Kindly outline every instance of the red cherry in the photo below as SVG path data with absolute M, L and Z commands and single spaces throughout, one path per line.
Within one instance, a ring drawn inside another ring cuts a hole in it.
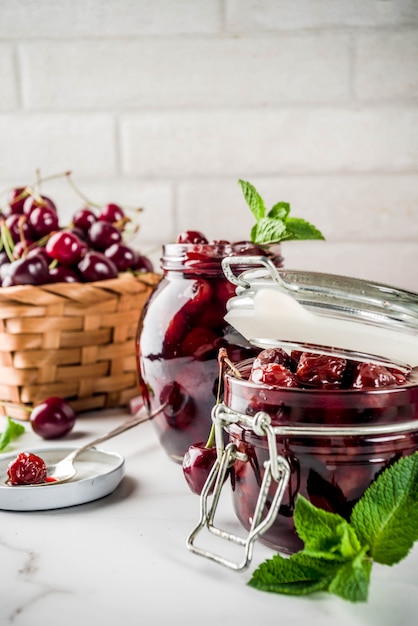
M 43 483 L 47 481 L 47 468 L 43 459 L 35 454 L 28 452 L 21 452 L 7 467 L 8 482 L 12 485 L 26 485 Z
M 291 364 L 291 360 L 288 354 L 281 348 L 269 348 L 261 351 L 254 360 L 252 367 L 254 369 L 261 367 L 263 365 L 271 363 L 277 363 L 289 368 Z
M 300 357 L 296 371 L 296 375 L 300 383 L 307 386 L 321 388 L 333 388 L 340 387 L 342 383 L 347 364 L 346 359 L 319 354 L 308 353 L 304 352 Z
M 29 240 L 25 240 L 25 241 L 20 240 L 15 243 L 13 250 L 13 259 L 17 260 L 27 255 L 28 251 L 35 242 Z
M 36 235 L 40 238 L 58 229 L 59 227 L 59 219 L 56 210 L 47 206 L 36 206 L 31 211 L 28 216 L 29 223 Z
M 116 227 L 108 222 L 104 221 L 95 221 L 90 227 L 88 231 L 88 240 L 91 246 L 96 250 L 101 251 L 105 250 L 115 243 L 120 243 L 122 239 L 121 231 Z
M 80 260 L 84 253 L 88 252 L 88 247 L 86 243 L 79 239 L 73 232 L 66 230 L 62 230 L 53 234 L 48 240 L 45 247 L 47 253 L 51 258 L 56 260 L 63 265 L 70 266 L 77 264 Z
M 105 256 L 113 261 L 116 266 L 120 272 L 125 271 L 128 269 L 134 269 L 134 268 L 138 261 L 138 255 L 135 250 L 126 245 L 122 243 L 114 243 L 108 248 L 104 252 Z
M 118 204 L 111 203 L 104 205 L 101 209 L 98 218 L 101 221 L 105 221 L 111 223 L 119 222 L 120 220 L 124 219 L 125 215 L 124 211 Z
M 294 374 L 282 364 L 272 362 L 270 363 L 266 363 L 252 369 L 250 377 L 250 380 L 257 383 L 262 383 L 270 386 L 289 387 L 298 387 L 298 381 Z
M 185 336 L 181 344 L 181 351 L 184 356 L 193 356 L 198 359 L 203 359 L 208 356 L 214 349 L 214 345 L 218 337 L 219 336 L 208 328 L 200 327 L 195 327 Z
M 187 322 L 187 318 L 180 309 L 172 318 L 168 323 L 165 333 L 163 343 L 163 351 L 166 356 L 171 355 L 172 357 L 180 355 L 181 342 L 189 327 Z
M 396 376 L 385 367 L 381 365 L 366 363 L 359 363 L 356 368 L 352 385 L 353 388 L 358 389 L 377 388 L 391 386 L 399 384 L 403 384 L 407 380 L 404 378 L 399 379 L 399 371 Z
M 49 277 L 47 264 L 41 255 L 35 255 L 32 257 L 26 257 L 12 262 L 8 268 L 7 273 L 2 282 L 2 287 L 8 287 L 18 285 L 30 284 L 35 285 L 41 285 L 47 283 Z
M 88 251 L 77 265 L 77 269 L 85 282 L 91 282 L 115 278 L 118 276 L 118 270 L 114 263 L 102 253 L 97 251 Z
M 22 239 L 22 237 L 26 240 L 31 241 L 36 239 L 36 235 L 33 229 L 24 215 L 13 213 L 7 217 L 5 221 L 5 225 L 7 229 L 10 233 L 12 239 L 15 244 Z
M 76 272 L 72 269 L 70 267 L 66 267 L 62 265 L 57 266 L 49 269 L 49 283 L 59 283 L 64 282 L 69 283 L 80 282 L 80 278 Z
M 98 220 L 94 212 L 86 207 L 79 210 L 74 214 L 72 222 L 74 226 L 80 229 L 84 232 L 87 232 L 92 224 Z
M 42 195 L 38 196 L 30 195 L 25 199 L 23 206 L 23 213 L 28 216 L 36 208 L 47 208 L 57 213 L 57 208 L 55 204 L 49 197 Z
M 205 235 L 198 231 L 191 230 L 181 232 L 177 237 L 176 243 L 187 244 L 207 244 L 208 240 Z
M 153 272 L 154 270 L 153 264 L 151 260 L 146 256 L 144 255 L 139 254 L 135 255 L 137 256 L 135 264 L 130 268 L 135 271 L 148 272 Z
M 183 457 L 182 466 L 184 477 L 191 491 L 196 494 L 200 495 L 208 477 L 217 459 L 217 452 L 215 447 L 206 447 L 205 442 L 198 442 L 190 446 L 186 451 Z M 212 494 L 213 487 L 208 491 Z
M 62 437 L 72 430 L 76 421 L 76 415 L 72 407 L 63 399 L 56 397 L 51 397 L 34 407 L 30 415 L 30 421 L 33 431 L 44 439 L 54 439 Z
M 210 283 L 204 279 L 189 280 L 188 284 L 184 291 L 186 301 L 183 307 L 183 312 L 189 315 L 193 315 L 200 311 L 210 302 L 212 294 L 212 289 Z
M 48 266 L 51 260 L 44 247 L 36 245 L 36 243 L 32 243 L 28 248 L 24 256 L 27 258 L 40 257 L 42 257 Z
M 26 199 L 29 195 L 29 193 L 26 187 L 20 187 L 12 189 L 8 194 L 7 199 L 9 209 L 7 214 L 23 214 L 23 206 Z

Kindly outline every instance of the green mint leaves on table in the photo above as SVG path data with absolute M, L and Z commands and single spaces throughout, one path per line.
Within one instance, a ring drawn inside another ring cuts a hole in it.
M 260 590 L 296 595 L 304 595 L 317 591 L 325 591 L 353 602 L 367 601 L 370 578 L 373 562 L 391 566 L 406 557 L 418 537 L 418 451 L 411 455 L 402 458 L 383 471 L 374 481 L 353 508 L 349 522 L 337 514 L 317 508 L 299 494 L 297 498 L 294 515 L 295 529 L 304 543 L 304 548 L 287 559 L 278 554 L 261 564 L 252 576 L 249 585 Z
M 22 425 L 13 421 L 10 417 L 7 417 L 7 422 L 6 429 L 0 435 L 0 451 L 2 451 L 8 446 L 10 442 L 18 437 L 25 432 L 25 427 Z
M 290 204 L 286 202 L 280 202 L 276 204 L 267 212 L 263 199 L 252 184 L 239 179 L 239 183 L 245 199 L 256 220 L 256 224 L 251 228 L 251 242 L 258 244 L 267 244 L 290 240 L 324 239 L 322 233 L 314 226 L 305 220 L 301 218 L 290 217 Z

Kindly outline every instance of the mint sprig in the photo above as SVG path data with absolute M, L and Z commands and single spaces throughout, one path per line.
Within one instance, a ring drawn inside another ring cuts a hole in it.
M 290 217 L 290 204 L 286 202 L 277 202 L 268 212 L 263 199 L 253 185 L 246 181 L 239 179 L 239 183 L 245 199 L 256 221 L 255 225 L 252 227 L 250 236 L 253 243 L 262 244 L 267 244 L 290 240 L 324 239 L 323 234 L 313 225 L 301 218 Z
M 418 537 L 418 451 L 411 455 L 400 459 L 382 472 L 373 482 L 354 507 L 349 522 L 337 514 L 325 511 L 311 504 L 306 498 L 299 494 L 295 505 L 294 522 L 297 533 L 304 543 L 304 549 L 288 558 L 276 554 L 257 568 L 248 584 L 253 587 L 265 591 L 297 595 L 304 595 L 318 591 L 326 591 L 353 602 L 363 602 L 367 600 L 373 562 L 388 565 L 393 565 L 406 557 Z
M 20 424 L 15 422 L 9 417 L 7 417 L 7 423 L 6 428 L 0 435 L 0 451 L 2 451 L 8 446 L 10 442 L 18 437 L 25 432 L 24 426 Z

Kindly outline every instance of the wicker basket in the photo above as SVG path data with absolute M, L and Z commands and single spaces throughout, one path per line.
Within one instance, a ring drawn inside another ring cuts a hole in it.
M 161 276 L 153 273 L 137 275 L 125 273 L 114 279 L 90 283 L 61 283 L 38 286 L 17 286 L 0 289 L 0 412 L 16 419 L 27 420 L 34 405 L 51 396 L 67 399 L 77 412 L 127 405 L 139 392 L 136 363 L 135 340 L 138 321 L 142 308 Z

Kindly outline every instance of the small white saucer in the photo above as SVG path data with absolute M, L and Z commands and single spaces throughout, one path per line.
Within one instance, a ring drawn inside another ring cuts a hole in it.
M 17 457 L 18 452 L 0 456 L 0 510 L 19 511 L 32 511 L 49 510 L 73 506 L 93 501 L 112 493 L 123 479 L 125 459 L 120 453 L 110 452 L 95 448 L 92 448 L 80 454 L 75 461 L 77 472 L 73 479 L 65 483 L 42 486 L 31 485 L 25 486 L 12 486 L 5 484 L 7 477 L 7 470 L 9 463 Z M 48 464 L 55 463 L 68 454 L 73 448 L 61 448 L 27 450 L 41 457 Z

